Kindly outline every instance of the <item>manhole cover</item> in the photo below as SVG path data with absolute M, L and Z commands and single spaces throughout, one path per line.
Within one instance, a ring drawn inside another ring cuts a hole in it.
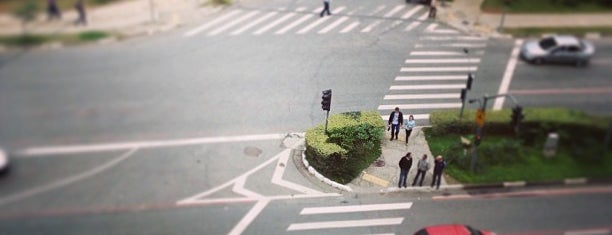
M 260 149 L 256 147 L 248 146 L 250 147 L 246 147 L 243 152 L 244 152 L 245 155 L 253 157 L 258 157 L 263 151 Z

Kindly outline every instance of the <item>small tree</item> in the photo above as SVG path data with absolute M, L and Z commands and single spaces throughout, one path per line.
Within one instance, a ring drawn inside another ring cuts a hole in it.
M 18 8 L 13 12 L 14 15 L 21 20 L 22 24 L 22 33 L 25 35 L 27 32 L 26 27 L 27 23 L 31 22 L 31 21 L 35 20 L 38 12 L 38 6 L 35 0 L 29 0 L 25 2 Z

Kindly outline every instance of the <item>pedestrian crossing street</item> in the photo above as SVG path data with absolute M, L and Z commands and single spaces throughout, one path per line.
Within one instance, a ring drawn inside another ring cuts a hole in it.
M 384 212 L 393 211 L 404 211 L 409 210 L 412 206 L 412 202 L 405 203 L 371 204 L 343 206 L 319 207 L 315 207 L 303 208 L 299 214 L 301 219 L 312 220 L 316 222 L 300 222 L 292 223 L 287 227 L 287 231 L 296 231 L 329 232 L 329 229 L 337 229 L 335 231 L 339 231 L 338 229 L 367 228 L 387 226 L 394 226 L 401 225 L 405 218 L 397 215 L 399 213 L 391 213 L 385 217 Z M 323 220 L 324 215 L 333 215 L 342 214 L 354 218 L 347 220 Z M 362 218 L 356 219 L 355 215 Z M 395 234 L 393 233 L 385 233 L 388 234 Z M 394 230 L 390 228 L 388 230 Z
M 426 20 L 428 15 L 428 10 L 421 5 L 407 4 L 399 5 L 382 5 L 372 8 L 349 6 L 332 6 L 332 16 L 319 17 L 322 7 L 297 7 L 293 9 L 254 10 L 246 9 L 235 9 L 224 12 L 209 21 L 190 29 L 184 33 L 182 37 L 192 37 L 198 35 L 204 35 L 209 37 L 221 35 L 228 35 L 233 36 L 246 34 L 250 35 L 319 34 L 336 33 L 340 34 L 353 33 L 370 33 L 383 32 L 396 27 L 406 32 L 412 31 Z
M 435 110 L 460 108 L 462 104 L 460 98 L 461 89 L 466 87 L 468 73 L 476 74 L 488 40 L 482 37 L 466 36 L 453 29 L 446 28 L 435 23 L 430 23 L 425 29 L 413 49 L 409 54 L 389 90 L 378 109 L 383 119 L 388 120 L 389 115 L 395 107 L 399 107 L 407 119 L 407 115 L 413 115 L 418 125 L 429 125 L 429 113 Z

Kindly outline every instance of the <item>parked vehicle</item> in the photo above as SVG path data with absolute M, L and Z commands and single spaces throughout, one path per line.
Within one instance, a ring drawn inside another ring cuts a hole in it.
M 429 226 L 417 231 L 414 235 L 495 235 L 495 233 L 485 230 L 481 230 L 475 229 L 467 225 L 455 224 L 448 224 L 444 225 L 437 225 Z
M 8 172 L 9 166 L 9 161 L 8 156 L 5 152 L 5 151 L 0 148 L 0 174 L 4 174 Z
M 540 40 L 531 40 L 524 43 L 520 52 L 521 58 L 530 63 L 537 64 L 541 64 L 545 62 L 554 63 L 569 63 L 578 66 L 583 66 L 588 64 L 595 51 L 595 46 L 591 43 L 569 35 L 556 35 L 554 36 L 546 37 Z

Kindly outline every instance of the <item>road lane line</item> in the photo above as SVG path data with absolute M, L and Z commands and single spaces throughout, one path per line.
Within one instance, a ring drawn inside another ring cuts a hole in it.
M 454 108 L 459 108 L 461 107 L 461 103 L 426 103 L 422 104 L 402 104 L 384 105 L 380 105 L 377 110 L 392 110 L 396 107 L 398 107 L 401 109 L 433 109 Z
M 471 72 L 477 71 L 478 67 L 474 66 L 465 66 L 463 67 L 402 67 L 400 71 L 403 72 L 432 72 L 453 71 L 460 72 L 465 71 L 473 71 Z
M 441 76 L 433 75 L 429 75 L 427 76 L 399 76 L 395 78 L 395 81 L 430 81 L 449 80 L 467 80 L 467 75 L 447 75 Z
M 309 230 L 320 229 L 344 228 L 359 227 L 381 226 L 396 225 L 401 224 L 405 218 L 399 217 L 397 218 L 374 219 L 358 220 L 332 221 L 324 222 L 298 223 L 291 224 L 287 229 L 287 231 Z
M 235 10 L 231 12 L 222 16 L 206 23 L 187 32 L 182 36 L 184 37 L 190 37 L 195 35 L 219 23 L 228 19 L 241 12 L 241 10 Z
M 321 17 L 312 23 L 303 28 L 296 33 L 300 34 L 305 34 L 309 32 L 310 30 L 323 23 L 330 19 L 332 17 L 326 16 L 328 17 Z M 336 14 L 342 12 L 346 7 L 344 6 L 342 6 L 332 11 L 332 14 Z
M 406 99 L 410 100 L 415 99 L 449 99 L 460 98 L 460 94 L 458 93 L 440 93 L 436 94 L 410 94 L 390 95 L 386 95 L 383 100 L 391 100 Z
M 242 234 L 251 223 L 261 212 L 267 205 L 270 201 L 271 200 L 265 200 L 265 199 L 257 202 L 251 209 L 240 221 L 228 234 L 231 235 L 238 235 Z
M 442 84 L 440 85 L 400 85 L 392 86 L 391 85 L 390 90 L 423 90 L 442 89 L 460 89 L 465 88 L 465 84 Z
M 414 51 L 409 54 L 411 55 L 416 55 L 433 56 L 440 56 L 459 55 L 465 55 L 465 53 L 456 51 Z
M 421 40 L 438 41 L 461 40 L 464 41 L 485 41 L 489 39 L 484 37 L 466 36 L 424 36 L 420 38 Z
M 292 17 L 297 13 L 294 12 L 290 12 L 292 13 L 287 14 L 284 16 L 261 28 L 253 33 L 254 35 L 258 35 L 262 34 L 266 32 L 270 29 L 278 25 Z M 299 12 L 304 10 L 304 8 L 300 8 L 296 10 Z
M 340 213 L 364 212 L 375 211 L 401 210 L 410 209 L 413 203 L 409 202 L 407 203 L 401 203 L 379 204 L 361 205 L 343 206 L 317 207 L 303 208 L 299 215 L 302 215 L 325 214 Z
M 244 32 L 245 31 L 268 19 L 278 14 L 278 12 L 271 12 L 257 19 L 237 30 L 229 34 L 231 35 L 237 35 Z
M 46 185 L 36 187 L 25 191 L 0 198 L 0 206 L 18 201 L 43 193 L 59 188 L 75 183 L 94 176 L 102 172 L 115 166 L 128 158 L 134 154 L 139 148 L 133 148 L 121 155 L 101 165 L 82 173 L 65 178 Z
M 264 197 L 262 195 L 246 189 L 245 187 L 244 189 L 244 185 L 246 182 L 247 178 L 245 177 L 241 177 L 235 181 L 234 186 L 232 189 L 232 191 L 239 194 L 244 196 L 248 198 L 251 198 L 260 199 Z
M 507 94 L 513 75 L 517 63 L 517 59 L 519 54 L 520 48 L 524 40 L 519 39 L 515 40 L 515 44 L 510 57 L 501 83 L 497 94 Z M 493 110 L 501 110 L 505 101 L 505 96 L 496 98 L 494 103 Z
M 27 148 L 17 152 L 17 156 L 30 157 L 63 154 L 69 154 L 93 152 L 98 152 L 120 150 L 136 148 L 151 148 L 168 147 L 192 145 L 219 143 L 236 142 L 253 141 L 268 140 L 283 139 L 287 134 L 264 134 L 262 135 L 227 136 L 225 137 L 210 137 L 186 139 L 166 140 L 148 141 L 126 142 L 107 143 L 99 144 L 72 145 L 62 146 L 47 146 Z
M 416 5 L 418 6 L 414 7 L 411 9 L 406 13 L 399 18 L 403 19 L 404 19 L 404 20 L 409 18 L 415 14 L 424 7 L 421 5 Z
M 612 93 L 612 87 L 596 87 L 592 88 L 573 88 L 551 89 L 538 89 L 518 90 L 514 90 L 510 91 L 510 94 L 529 95 L 555 95 L 555 94 L 559 95 L 576 94 L 599 94 Z
M 415 48 L 422 48 L 433 47 L 437 48 L 444 47 L 448 47 L 467 48 L 482 48 L 486 47 L 486 43 L 448 43 L 446 44 L 417 44 L 416 43 Z
M 291 149 L 287 150 L 282 152 L 282 156 L 279 159 L 276 165 L 274 173 L 271 182 L 280 186 L 284 187 L 306 194 L 322 194 L 322 192 L 288 181 L 282 179 L 282 178 L 286 169 L 288 165 L 288 160 L 291 153 Z M 303 140 L 302 143 L 303 145 Z
M 257 11 L 255 11 L 248 14 L 241 16 L 243 17 L 238 18 L 233 21 L 222 26 L 208 33 L 207 36 L 212 36 L 217 35 L 226 30 L 258 14 L 259 12 Z
M 465 58 L 463 59 L 407 59 L 406 58 L 405 63 L 410 64 L 408 63 L 424 64 L 431 63 L 435 64 L 448 63 L 480 63 L 480 59 L 478 58 Z

